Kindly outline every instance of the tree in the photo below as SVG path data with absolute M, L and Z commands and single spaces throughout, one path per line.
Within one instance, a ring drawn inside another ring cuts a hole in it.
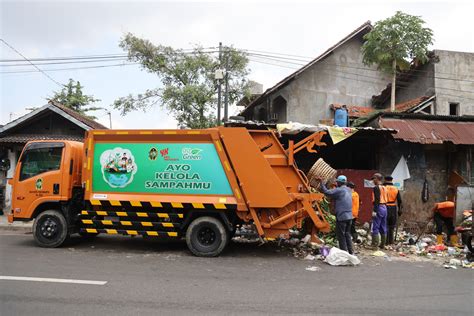
M 362 47 L 363 57 L 363 62 L 367 65 L 377 64 L 378 69 L 392 74 L 391 95 L 391 111 L 395 111 L 395 95 L 397 70 L 403 71 L 409 68 L 412 62 L 425 63 L 428 59 L 428 45 L 433 43 L 433 34 L 432 30 L 423 26 L 425 23 L 420 17 L 410 15 L 397 11 L 395 15 L 384 20 L 376 22 L 372 30 L 364 36 L 365 42 Z
M 64 87 L 61 91 L 54 92 L 54 96 L 50 99 L 63 105 L 75 111 L 92 119 L 96 119 L 96 117 L 87 114 L 87 112 L 103 109 L 99 107 L 93 107 L 89 106 L 90 104 L 101 101 L 95 98 L 91 95 L 85 95 L 82 91 L 83 87 L 79 81 L 74 81 L 73 79 L 69 79 L 69 82 Z
M 124 115 L 135 110 L 144 110 L 158 103 L 169 111 L 178 122 L 180 126 L 194 129 L 207 128 L 215 125 L 215 111 L 217 107 L 215 71 L 220 65 L 218 58 L 207 52 L 201 47 L 194 47 L 191 52 L 160 45 L 155 45 L 148 40 L 139 38 L 128 32 L 120 42 L 120 47 L 128 52 L 128 60 L 132 62 L 138 62 L 143 69 L 158 76 L 162 84 L 161 86 L 136 95 L 130 95 L 117 99 L 112 105 Z M 248 72 L 247 66 L 248 60 L 245 54 L 231 47 L 226 47 L 223 51 L 223 68 L 226 64 L 229 77 L 229 88 L 228 93 L 229 105 L 241 98 L 245 92 L 247 85 L 246 76 Z

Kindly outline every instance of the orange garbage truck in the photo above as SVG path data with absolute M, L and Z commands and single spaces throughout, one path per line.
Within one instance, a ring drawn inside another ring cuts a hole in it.
M 87 132 L 83 143 L 66 140 L 33 141 L 26 145 L 19 160 L 14 177 L 10 182 L 13 187 L 12 210 L 8 217 L 10 222 L 34 220 L 33 233 L 36 243 L 42 247 L 59 247 L 72 233 L 91 238 L 99 234 L 138 235 L 169 239 L 185 239 L 190 252 L 198 256 L 217 256 L 222 252 L 235 232 L 236 226 L 245 223 L 254 224 L 262 241 L 289 237 L 289 228 L 308 228 L 314 239 L 318 231 L 328 232 L 329 226 L 318 203 L 323 197 L 320 193 L 312 193 L 307 178 L 294 164 L 294 154 L 303 148 L 314 152 L 314 147 L 321 145 L 321 132 L 314 134 L 285 150 L 280 143 L 275 132 L 268 130 L 251 130 L 240 127 L 220 127 L 200 130 L 95 130 Z

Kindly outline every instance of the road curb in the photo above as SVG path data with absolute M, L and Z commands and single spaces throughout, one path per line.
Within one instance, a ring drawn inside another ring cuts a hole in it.
M 0 224 L 0 231 L 13 231 L 28 232 L 32 232 L 32 222 L 27 224 L 23 223 L 14 223 L 12 224 L 5 222 L 1 223 Z
M 32 232 L 32 226 L 25 226 L 7 225 L 0 225 L 0 231 L 15 231 L 29 233 L 27 232 Z

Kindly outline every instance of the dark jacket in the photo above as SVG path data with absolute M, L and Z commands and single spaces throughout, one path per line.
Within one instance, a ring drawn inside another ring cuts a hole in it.
M 334 208 L 336 215 L 336 220 L 339 221 L 349 220 L 353 219 L 352 212 L 352 192 L 350 188 L 345 185 L 332 189 L 327 189 L 326 185 L 321 183 L 321 191 L 326 195 L 330 197 L 334 202 Z

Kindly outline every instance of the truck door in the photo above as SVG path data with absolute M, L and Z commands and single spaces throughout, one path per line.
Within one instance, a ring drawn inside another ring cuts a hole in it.
M 48 201 L 56 201 L 60 200 L 62 189 L 62 174 L 61 169 L 63 152 L 66 144 L 59 142 L 41 142 L 39 143 L 31 143 L 27 145 L 20 159 L 16 172 L 15 181 L 13 185 L 12 205 L 14 217 L 25 218 L 30 218 L 34 210 L 32 205 L 37 205 L 37 200 Z

